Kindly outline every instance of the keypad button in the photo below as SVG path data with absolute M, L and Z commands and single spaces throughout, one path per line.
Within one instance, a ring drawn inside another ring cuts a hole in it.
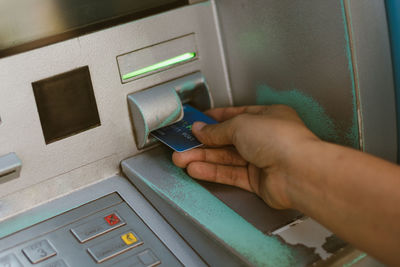
M 63 261 L 65 260 L 59 259 L 58 260 L 51 262 L 48 263 L 42 266 L 43 267 L 68 267 L 68 265 Z
M 157 257 L 150 249 L 147 249 L 133 256 L 128 257 L 109 266 L 110 267 L 127 267 L 125 266 L 134 267 L 152 267 L 157 266 L 161 264 L 161 262 Z
M 128 231 L 120 235 L 115 236 L 103 242 L 92 247 L 88 248 L 88 252 L 93 258 L 97 263 L 101 263 L 113 257 L 123 253 L 144 243 L 140 239 L 133 231 Z
M 125 243 L 126 245 L 130 245 L 136 242 L 137 242 L 137 238 L 135 236 L 132 232 L 129 232 L 121 236 L 121 238 Z
M 152 266 L 150 267 L 156 266 L 162 263 L 161 262 L 156 256 L 155 256 L 151 250 L 146 250 L 138 254 L 138 257 L 141 262 L 145 266 Z
M 116 213 L 111 213 L 113 214 L 108 215 L 103 219 L 111 226 L 118 224 L 120 222 L 120 218 L 119 217 Z
M 30 261 L 30 262 L 34 264 L 47 259 L 51 257 L 56 255 L 56 252 L 52 245 L 50 244 L 48 240 L 42 240 L 22 249 L 22 251 L 25 255 Z
M 77 238 L 80 243 L 86 242 L 96 237 L 106 233 L 113 230 L 126 224 L 122 218 L 116 211 L 104 217 L 98 217 L 91 220 L 83 224 L 78 226 L 71 229 L 72 234 Z
M 0 267 L 23 267 L 23 265 L 22 265 L 14 254 L 9 254 L 0 258 Z

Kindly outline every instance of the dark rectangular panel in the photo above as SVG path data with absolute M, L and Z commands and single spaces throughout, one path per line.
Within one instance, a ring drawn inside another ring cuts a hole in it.
M 32 83 L 43 132 L 46 144 L 56 141 L 100 125 L 100 120 L 96 103 L 89 71 L 89 67 L 85 66 L 74 70 Z

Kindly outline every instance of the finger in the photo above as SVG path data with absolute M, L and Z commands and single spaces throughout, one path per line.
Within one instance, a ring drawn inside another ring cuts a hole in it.
M 183 152 L 173 152 L 172 159 L 175 165 L 182 168 L 186 168 L 189 163 L 196 161 L 200 161 L 220 164 L 227 165 L 242 166 L 246 166 L 247 162 L 241 157 L 237 151 L 231 148 L 214 148 L 216 149 L 208 148 L 198 148 Z
M 229 120 L 216 124 L 212 124 L 208 125 L 203 122 L 195 122 L 192 126 L 192 132 L 199 141 L 204 144 L 210 146 L 236 145 L 235 142 L 235 138 L 237 135 L 237 131 L 243 131 L 243 129 L 246 129 L 250 126 L 247 124 L 251 123 L 256 115 L 253 115 L 246 113 L 237 116 Z
M 253 192 L 249 182 L 247 169 L 246 167 L 232 166 L 228 166 L 210 163 L 204 162 L 193 162 L 188 165 L 187 171 L 191 177 L 198 179 L 213 182 L 235 186 Z
M 242 106 L 238 107 L 232 107 L 220 108 L 210 109 L 204 113 L 210 116 L 216 120 L 220 122 L 230 119 L 240 114 L 247 113 L 256 114 L 268 109 L 268 106 Z
M 218 124 L 208 125 L 203 122 L 195 122 L 192 126 L 192 132 L 199 141 L 203 144 L 210 146 L 218 146 L 229 145 L 233 144 L 233 139 L 234 129 L 232 121 L 230 120 Z

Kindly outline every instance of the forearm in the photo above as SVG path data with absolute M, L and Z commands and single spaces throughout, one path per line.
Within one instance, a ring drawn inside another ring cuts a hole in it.
M 346 240 L 363 250 L 391 264 L 400 264 L 400 229 L 399 225 L 400 217 L 400 167 L 369 155 L 355 150 L 323 142 L 316 142 L 306 150 L 297 152 L 298 157 L 293 161 L 288 188 L 293 207 L 314 218 Z

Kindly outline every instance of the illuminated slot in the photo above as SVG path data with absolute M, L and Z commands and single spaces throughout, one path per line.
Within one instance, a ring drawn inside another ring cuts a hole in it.
M 196 53 L 192 52 L 188 52 L 178 56 L 165 60 L 149 66 L 142 68 L 126 74 L 122 76 L 122 79 L 125 80 L 131 79 L 131 78 L 145 74 L 165 68 L 185 62 L 193 59 L 196 57 Z

